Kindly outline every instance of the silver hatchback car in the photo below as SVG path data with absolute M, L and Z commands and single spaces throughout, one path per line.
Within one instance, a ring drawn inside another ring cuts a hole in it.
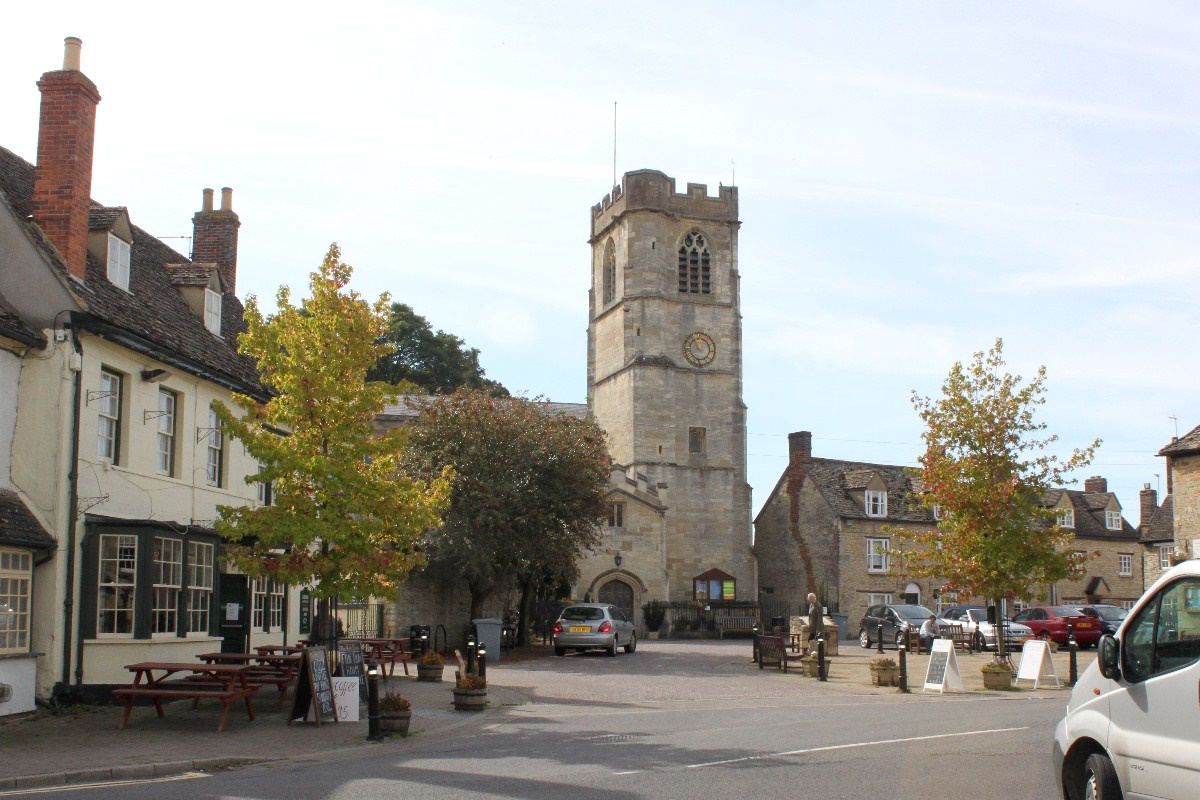
M 569 606 L 562 611 L 552 630 L 552 642 L 557 656 L 564 656 L 569 648 L 582 652 L 589 649 L 602 649 L 610 656 L 615 656 L 619 647 L 623 647 L 626 653 L 634 653 L 637 643 L 633 622 L 616 606 L 598 603 L 586 603 Z

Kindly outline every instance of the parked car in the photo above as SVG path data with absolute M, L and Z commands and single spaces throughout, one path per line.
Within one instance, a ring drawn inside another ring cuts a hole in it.
M 987 621 L 987 609 L 983 606 L 953 606 L 942 610 L 941 620 L 962 625 L 964 634 L 972 644 L 973 649 L 981 651 L 996 648 L 996 625 Z M 1005 636 L 1006 646 L 1018 650 L 1026 640 L 1034 636 L 1032 629 L 1026 625 L 1006 617 L 1002 626 Z
M 1073 631 L 1076 642 L 1080 649 L 1085 649 L 1097 643 L 1101 633 L 1099 621 L 1095 618 L 1085 615 L 1077 606 L 1063 606 L 1040 606 L 1028 608 L 1015 615 L 1012 620 L 1029 626 L 1038 638 L 1052 640 L 1060 645 L 1067 645 L 1069 632 L 1068 623 Z
M 1128 610 L 1109 604 L 1093 604 L 1078 607 L 1084 614 L 1099 619 L 1102 634 L 1115 634 L 1121 623 L 1128 614 Z
M 633 653 L 636 649 L 637 642 L 633 623 L 618 607 L 606 604 L 586 603 L 566 607 L 553 625 L 551 637 L 556 656 L 564 656 L 569 648 L 581 652 L 590 649 L 602 649 L 610 656 L 616 656 L 618 647 L 623 647 L 626 653 Z
M 883 623 L 883 642 L 898 645 L 907 634 L 910 627 L 918 629 L 934 612 L 921 605 L 900 604 L 902 605 L 879 605 L 871 606 L 861 620 L 859 627 L 859 643 L 864 648 L 869 648 L 880 640 L 879 627 Z
M 1056 727 L 1052 753 L 1063 800 L 1116 797 L 1179 800 L 1195 798 L 1200 784 L 1200 729 L 1197 725 L 1197 687 L 1200 683 L 1200 560 L 1191 559 L 1166 572 L 1135 605 L 1115 635 L 1104 635 L 1100 640 L 1096 660 L 1084 670 L 1069 697 L 1066 714 Z

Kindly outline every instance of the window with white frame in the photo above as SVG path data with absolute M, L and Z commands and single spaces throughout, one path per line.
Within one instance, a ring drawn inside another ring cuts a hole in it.
M 130 245 L 116 236 L 110 233 L 108 237 L 108 253 L 107 278 L 113 284 L 124 290 L 129 291 L 130 265 Z
M 283 626 L 285 597 L 286 586 L 272 581 L 269 588 L 268 597 L 268 630 L 281 630 Z
M 1061 528 L 1073 529 L 1075 527 L 1074 508 L 1066 508 L 1061 510 L 1056 521 Z
M 168 389 L 160 388 L 158 397 L 159 403 L 157 419 L 157 472 L 169 476 L 174 476 L 175 472 L 176 437 L 176 419 L 177 395 Z
M 1118 576 L 1131 576 L 1133 572 L 1132 566 L 1133 562 L 1133 554 L 1120 553 L 1118 557 L 1119 564 L 1118 569 Z
M 1164 570 L 1169 569 L 1172 565 L 1172 560 L 1174 551 L 1172 544 L 1164 544 L 1158 546 L 1159 567 Z
M 867 593 L 867 603 L 868 607 L 879 605 L 890 605 L 892 602 L 892 597 L 891 593 Z
M 865 512 L 868 517 L 885 517 L 887 514 L 887 494 L 883 491 L 877 491 L 869 490 L 865 492 Z
M 98 432 L 97 455 L 115 464 L 120 463 L 121 408 L 122 375 L 102 367 L 100 381 L 100 395 L 98 401 Z
M 174 634 L 178 632 L 179 605 L 183 581 L 183 541 L 175 538 L 156 537 L 154 542 L 153 565 L 153 577 L 151 631 L 153 635 Z
M 32 557 L 29 551 L 0 549 L 0 654 L 27 653 L 30 645 L 30 613 L 32 566 Z
M 206 481 L 210 485 L 219 487 L 223 485 L 224 469 L 224 439 L 220 421 L 215 410 L 209 409 L 209 427 L 206 438 Z
M 932 516 L 935 521 L 943 521 L 946 517 L 943 507 L 940 505 L 934 505 L 932 508 Z
M 137 536 L 121 534 L 105 534 L 100 536 L 99 551 L 99 572 L 97 586 L 97 635 L 131 635 L 133 631 L 135 604 L 137 547 Z
M 192 634 L 207 634 L 210 627 L 214 581 L 214 561 L 215 545 L 201 542 L 188 542 L 188 632 Z
M 1120 531 L 1123 528 L 1121 515 L 1120 511 L 1106 510 L 1105 514 L 1106 528 L 1110 530 Z
M 256 482 L 258 503 L 263 506 L 270 506 L 273 502 L 273 482 L 269 480 L 260 480 Z M 259 474 L 266 472 L 266 466 L 259 463 L 258 470 Z
M 207 288 L 205 290 L 205 307 L 204 320 L 206 328 L 215 335 L 220 336 L 221 332 L 222 302 L 222 298 L 221 294 Z
M 614 502 L 609 505 L 609 512 L 608 527 L 613 528 L 623 528 L 623 524 L 624 508 L 625 504 L 620 502 Z
M 889 568 L 889 561 L 890 539 L 884 538 L 870 538 L 866 539 L 867 547 L 867 572 L 872 573 L 886 572 Z
M 252 612 L 251 623 L 254 629 L 259 630 L 264 628 L 266 619 L 267 597 L 268 580 L 264 578 L 254 580 L 251 587 L 252 605 Z

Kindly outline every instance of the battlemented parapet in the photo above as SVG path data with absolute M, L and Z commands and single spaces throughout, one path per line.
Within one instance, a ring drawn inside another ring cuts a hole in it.
M 644 169 L 625 173 L 622 185 L 615 187 L 613 192 L 592 208 L 592 237 L 597 237 L 611 225 L 613 221 L 628 211 L 643 210 L 661 211 L 673 215 L 723 222 L 738 222 L 738 189 L 733 186 L 720 186 L 717 197 L 708 196 L 706 184 L 687 183 L 686 193 L 675 193 L 676 180 L 657 170 Z

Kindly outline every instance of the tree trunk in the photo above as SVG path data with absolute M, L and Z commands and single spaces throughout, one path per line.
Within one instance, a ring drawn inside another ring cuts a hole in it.
M 533 586 L 531 581 L 522 581 L 520 587 L 521 592 L 518 607 L 517 631 L 516 644 L 520 646 L 527 646 L 529 642 L 529 624 L 534 594 Z

